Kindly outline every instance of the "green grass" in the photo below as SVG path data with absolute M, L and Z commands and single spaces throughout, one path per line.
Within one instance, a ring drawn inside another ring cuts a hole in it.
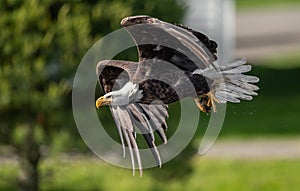
M 297 108 L 299 108 L 300 102 L 300 96 L 284 96 L 272 97 L 264 96 L 256 98 L 257 100 L 252 103 L 243 103 L 237 106 L 232 104 L 228 105 L 228 109 L 226 118 L 222 130 L 221 135 L 246 135 L 250 136 L 267 135 L 295 135 L 300 134 L 299 124 L 299 115 L 297 115 Z
M 300 68 L 295 68 L 282 70 L 269 68 L 270 67 L 256 66 L 252 72 L 254 74 L 260 77 L 259 87 L 260 87 L 259 95 L 252 101 L 244 101 L 239 104 L 228 104 L 225 122 L 222 130 L 222 134 L 237 134 L 269 135 L 300 135 L 300 130 L 299 126 L 300 90 L 298 84 L 299 80 Z
M 15 164 L 11 164 L 7 163 L 3 164 L 0 163 L 0 191 L 16 190 L 14 189 L 16 189 L 15 184 L 16 186 L 16 179 L 18 171 L 18 166 Z
M 238 8 L 257 8 L 261 7 L 265 8 L 272 7 L 291 6 L 296 5 L 300 5 L 300 4 L 299 0 L 236 0 L 236 4 Z
M 296 191 L 300 190 L 299 176 L 300 164 L 298 160 L 273 160 L 269 161 L 261 160 L 213 160 L 205 158 L 193 157 L 191 164 L 192 170 L 183 175 L 166 173 L 169 168 L 157 168 L 145 170 L 142 179 L 138 175 L 132 176 L 131 170 L 123 169 L 106 164 L 98 160 L 83 159 L 71 161 L 64 161 L 53 159 L 44 161 L 41 166 L 41 190 L 45 191 L 52 190 L 129 190 L 156 190 L 160 191 L 167 190 L 183 190 L 228 191 L 254 191 L 258 190 L 271 191 Z M 6 166 L 0 165 L 0 190 L 16 190 L 11 177 L 15 176 L 15 172 L 16 167 L 13 165 Z M 171 167 L 179 172 L 181 169 L 181 165 Z

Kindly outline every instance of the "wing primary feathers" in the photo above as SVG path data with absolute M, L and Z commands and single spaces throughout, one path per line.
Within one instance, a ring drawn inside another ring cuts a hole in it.
M 150 109 L 148 105 L 140 104 L 134 103 L 136 104 L 131 104 L 123 108 L 119 107 L 115 107 L 111 106 L 111 110 L 116 124 L 122 145 L 123 151 L 123 157 L 125 157 L 125 146 L 124 142 L 126 141 L 127 146 L 129 150 L 131 160 L 131 164 L 133 169 L 133 176 L 135 173 L 135 157 L 136 159 L 140 175 L 142 177 L 142 164 L 139 150 L 138 146 L 136 142 L 136 133 L 134 130 L 134 125 L 141 131 L 151 151 L 158 166 L 161 167 L 162 165 L 162 161 L 158 150 L 155 144 L 155 139 L 154 132 L 157 132 L 159 136 L 166 144 L 167 138 L 164 132 L 166 128 L 165 116 L 167 115 L 166 106 L 162 105 L 155 105 Z M 165 115 L 159 115 L 163 113 Z
M 111 111 L 113 115 L 112 115 L 116 125 L 120 139 L 122 147 L 122 155 L 124 159 L 126 154 L 125 149 L 125 145 L 123 136 L 122 132 L 122 128 L 120 124 L 120 121 L 119 116 L 115 107 L 110 107 Z
M 122 19 L 121 24 L 131 35 L 137 46 L 139 54 L 139 61 L 156 58 L 170 62 L 186 71 L 193 71 L 200 66 L 203 67 L 208 67 L 213 61 L 217 60 L 216 51 L 217 53 L 217 44 L 215 41 L 211 40 L 205 35 L 182 25 L 178 25 L 165 22 L 158 19 L 147 16 L 133 16 Z M 171 58 L 180 58 L 172 61 Z M 145 25 L 139 25 L 141 24 L 147 24 Z M 173 57 L 169 54 L 173 54 Z
M 130 155 L 132 165 L 133 175 L 135 175 L 135 162 L 133 153 L 132 148 L 132 146 L 130 142 L 129 135 L 127 134 L 129 134 L 125 128 L 122 128 L 123 133 L 125 137 L 125 141 L 126 140 Z
M 152 128 L 152 124 L 151 126 L 148 119 L 143 112 L 142 114 L 141 112 L 141 114 L 145 121 L 149 129 L 149 131 L 148 131 L 151 136 L 151 137 L 154 143 L 155 140 L 154 131 L 154 129 Z
M 219 68 L 222 70 L 226 70 L 238 67 L 243 65 L 246 64 L 246 59 L 244 58 L 242 58 L 233 62 L 231 62 L 227 64 L 223 65 L 219 65 Z
M 162 161 L 158 150 L 154 142 L 149 134 L 143 134 L 144 137 L 151 151 L 158 166 L 159 167 L 161 168 L 162 164 Z
M 118 112 L 120 119 L 122 130 L 125 137 L 130 154 L 132 166 L 133 172 L 133 176 L 135 173 L 135 163 L 133 151 L 135 148 L 136 142 L 133 136 L 133 126 L 131 120 L 130 122 L 130 117 L 127 111 L 128 110 L 122 109 L 124 108 L 116 107 L 118 108 Z M 140 159 L 139 152 L 136 152 L 135 150 L 135 152 L 137 159 L 138 160 L 139 160 Z M 140 164 L 141 161 L 137 161 L 139 162 L 137 163 Z M 139 165 L 139 170 L 141 168 Z
M 228 70 L 226 70 L 222 71 L 222 74 L 228 74 L 226 75 L 231 74 L 238 74 L 245 73 L 251 71 L 251 68 L 253 68 L 249 65 L 241 65 L 243 66 L 239 66 L 235 68 Z
M 204 34 L 197 31 L 195 31 L 191 28 L 183 25 L 181 24 L 176 24 L 175 22 L 174 26 L 175 25 L 184 29 L 185 29 L 190 32 L 195 36 L 202 42 L 203 42 L 206 47 L 208 48 L 215 58 L 216 60 L 217 58 L 216 54 L 217 52 L 217 48 L 218 46 L 216 42 L 212 40 L 211 40 Z
M 151 106 L 154 107 L 150 112 L 150 110 L 146 110 L 145 107 L 149 107 L 148 105 L 140 104 L 135 104 L 137 108 L 139 108 L 141 112 L 143 112 L 147 118 L 145 118 L 145 119 L 150 126 L 152 131 L 150 135 L 152 140 L 150 142 L 150 139 L 145 137 L 149 147 L 150 147 L 152 152 L 159 167 L 163 166 L 162 165 L 162 163 L 160 155 L 156 146 L 154 142 L 155 140 L 154 134 L 153 133 L 154 131 L 157 132 L 160 137 L 163 141 L 165 144 L 167 140 L 167 139 L 165 134 L 163 130 L 161 132 L 161 125 L 154 122 L 155 119 L 157 119 L 153 114 L 155 110 L 154 108 L 158 109 L 156 108 L 160 105 L 155 106 Z M 149 116 L 153 115 L 152 116 L 152 117 Z
M 129 110 L 129 113 L 133 114 L 133 115 L 135 118 L 136 119 L 144 126 L 146 130 L 151 136 L 153 140 L 155 140 L 153 130 L 150 124 L 149 123 L 148 117 L 144 110 L 143 109 L 139 107 L 139 104 L 133 104 L 133 105 L 129 107 L 128 112 Z
M 140 110 L 139 111 L 147 125 L 149 130 L 149 134 L 151 135 L 153 142 L 155 141 L 154 130 L 152 126 L 149 121 L 151 119 L 150 117 L 144 109 L 140 105 L 136 104 L 136 108 Z M 155 129 L 155 126 L 154 127 Z
M 143 109 L 144 112 L 148 111 L 152 111 L 150 112 L 149 112 L 148 116 L 151 115 L 150 119 L 150 123 L 153 127 L 154 125 L 155 130 L 161 139 L 162 139 L 165 145 L 167 142 L 167 138 L 165 134 L 165 130 L 167 129 L 167 125 L 165 120 L 166 118 L 165 114 L 161 114 L 163 113 L 161 110 L 166 108 L 162 106 L 164 105 L 156 105 L 151 107 L 151 110 L 148 105 L 144 105 L 140 104 Z M 145 107 L 149 108 L 146 111 Z
M 200 58 L 202 58 L 200 59 L 205 62 L 203 63 L 207 66 L 211 65 L 210 64 L 209 58 L 206 51 L 195 42 L 192 40 L 188 38 L 184 35 L 177 31 L 172 28 L 170 28 L 168 32 L 173 35 L 173 36 L 179 40 L 185 45 L 191 49 L 194 54 Z
M 141 111 L 142 111 L 139 105 L 140 104 L 131 104 L 130 106 L 129 104 L 128 110 L 132 120 L 136 126 L 140 130 L 144 137 L 159 167 L 161 167 L 162 164 L 160 155 L 158 150 L 154 142 L 153 135 L 150 134 L 147 127 L 147 123 L 148 119 L 141 116 Z M 153 134 L 153 132 L 151 133 Z
M 135 155 L 137 159 L 138 167 L 140 174 L 140 178 L 142 175 L 142 165 L 140 155 L 139 149 L 136 142 L 135 138 L 133 134 L 129 132 L 127 132 L 129 136 L 130 141 L 132 145 L 133 149 L 135 153 Z
M 167 138 L 162 127 L 158 127 L 156 130 L 157 133 L 162 140 L 163 140 L 164 144 L 167 144 Z

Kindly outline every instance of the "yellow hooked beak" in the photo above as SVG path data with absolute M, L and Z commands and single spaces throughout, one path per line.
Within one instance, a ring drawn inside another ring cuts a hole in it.
M 104 105 L 108 105 L 108 104 L 112 103 L 112 98 L 106 98 L 103 96 L 102 96 L 96 100 L 96 105 L 97 109 Z

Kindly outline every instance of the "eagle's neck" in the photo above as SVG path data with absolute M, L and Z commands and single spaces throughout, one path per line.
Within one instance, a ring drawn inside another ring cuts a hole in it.
M 131 103 L 138 102 L 143 97 L 142 90 L 139 89 L 139 85 L 131 82 L 127 82 L 120 90 L 110 92 L 109 94 L 111 95 L 113 100 L 111 104 L 110 105 L 118 106 L 122 106 L 127 105 Z

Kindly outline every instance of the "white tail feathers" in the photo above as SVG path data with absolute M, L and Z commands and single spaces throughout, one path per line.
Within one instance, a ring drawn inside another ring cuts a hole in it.
M 239 103 L 241 99 L 244 100 L 252 100 L 253 96 L 255 96 L 258 94 L 255 91 L 259 90 L 258 86 L 250 83 L 255 83 L 259 82 L 259 77 L 242 74 L 250 71 L 252 67 L 250 65 L 246 65 L 246 59 L 241 59 L 236 61 L 235 61 L 226 65 L 218 66 L 220 65 L 214 64 L 210 65 L 210 67 L 203 69 L 198 69 L 193 72 L 193 74 L 199 74 L 213 81 L 210 88 L 212 93 L 214 93 L 216 98 L 222 103 L 231 102 L 235 103 Z

